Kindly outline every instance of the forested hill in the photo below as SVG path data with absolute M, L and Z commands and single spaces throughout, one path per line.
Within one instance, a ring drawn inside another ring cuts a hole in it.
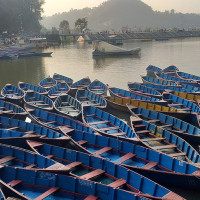
M 41 22 L 46 28 L 59 27 L 60 22 L 63 20 L 68 20 L 70 24 L 70 28 L 74 28 L 74 22 L 79 18 L 87 17 L 88 23 L 88 27 L 93 31 L 110 30 L 114 29 L 119 30 L 123 27 L 127 26 L 130 28 L 136 27 L 137 28 L 172 28 L 176 27 L 179 28 L 183 28 L 200 27 L 200 15 L 194 14 L 187 14 L 177 13 L 172 10 L 172 11 L 161 12 L 153 11 L 151 7 L 139 0 L 109 0 L 94 8 L 86 8 L 79 10 L 72 10 L 68 12 L 60 13 L 49 17 L 45 17 Z

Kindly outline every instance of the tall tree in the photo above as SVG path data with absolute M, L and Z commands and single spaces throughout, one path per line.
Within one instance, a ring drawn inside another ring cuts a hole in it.
M 87 31 L 88 27 L 86 26 L 88 26 L 88 22 L 86 18 L 80 18 L 76 20 L 75 25 L 75 29 L 79 30 L 79 32 Z
M 41 13 L 43 12 L 42 5 L 44 4 L 44 0 L 0 0 L 0 19 L 4 19 L 5 20 L 0 20 L 0 30 L 1 32 L 6 30 L 10 32 L 18 32 L 21 28 L 25 30 L 25 31 L 29 31 L 38 32 L 41 28 L 39 21 L 40 19 L 41 21 Z

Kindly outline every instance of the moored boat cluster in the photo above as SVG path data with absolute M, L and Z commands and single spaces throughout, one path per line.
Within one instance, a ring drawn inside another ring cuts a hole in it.
M 7 83 L 2 90 L 0 98 L 0 178 L 1 194 L 3 198 L 34 199 L 81 199 L 90 200 L 101 199 L 105 200 L 109 199 L 117 200 L 134 199 L 138 200 L 151 199 L 180 200 L 185 199 L 161 185 L 175 186 L 194 189 L 200 189 L 200 154 L 194 147 L 200 144 L 200 131 L 199 120 L 200 110 L 199 106 L 200 100 L 200 77 L 179 71 L 178 67 L 170 66 L 164 70 L 151 65 L 147 68 L 147 76 L 142 77 L 143 83 L 128 82 L 128 90 L 112 87 L 97 80 L 91 81 L 89 77 L 84 78 L 74 83 L 72 79 L 58 74 L 44 79 L 37 86 L 27 83 L 19 82 L 18 87 Z M 124 121 L 109 113 L 111 109 L 130 114 L 130 126 Z

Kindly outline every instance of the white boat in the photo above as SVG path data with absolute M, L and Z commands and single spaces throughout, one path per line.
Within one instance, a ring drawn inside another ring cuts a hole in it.
M 99 56 L 116 55 L 139 55 L 141 51 L 141 48 L 137 48 L 130 50 L 124 49 L 108 43 L 103 41 L 95 41 L 94 40 L 93 45 L 94 50 L 92 54 L 94 55 L 92 56 Z

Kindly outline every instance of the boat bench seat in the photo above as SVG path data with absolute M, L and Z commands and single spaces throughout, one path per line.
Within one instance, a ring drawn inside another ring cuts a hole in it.
M 23 182 L 20 180 L 14 180 L 8 183 L 9 186 L 14 187 L 19 184 Z
M 13 127 L 6 129 L 7 130 L 12 130 L 20 128 L 18 127 Z
M 87 143 L 88 141 L 85 140 L 82 140 L 78 141 L 78 143 L 79 145 L 83 145 Z
M 86 115 L 86 117 L 91 117 L 96 115 L 94 114 L 89 114 L 91 115 Z
M 152 161 L 148 163 L 141 168 L 143 169 L 150 169 L 156 166 L 158 163 L 154 161 Z
M 67 170 L 71 170 L 71 169 L 81 165 L 83 163 L 81 162 L 73 162 L 67 165 L 64 165 L 69 169 Z
M 125 184 L 126 184 L 126 180 L 122 179 L 119 179 L 109 184 L 108 186 L 115 188 L 118 188 Z
M 101 131 L 106 131 L 119 129 L 119 127 L 117 126 L 113 126 L 115 127 L 108 127 L 100 129 L 97 129 Z
M 93 155 L 98 156 L 102 154 L 111 150 L 113 148 L 111 147 L 105 147 L 93 153 Z
M 179 153 L 170 154 L 170 156 L 175 157 L 182 156 L 186 156 L 186 153 L 182 152 L 177 152 Z
M 142 139 L 143 142 L 154 141 L 161 141 L 166 139 L 167 138 L 157 137 L 155 138 L 148 138 Z
M 101 175 L 105 173 L 106 172 L 100 169 L 96 169 L 98 170 L 95 170 L 91 172 L 79 177 L 79 178 L 83 179 L 88 180 L 97 176 Z
M 171 124 L 167 124 L 165 125 L 159 126 L 160 128 L 171 127 L 173 126 Z
M 98 200 L 100 198 L 92 195 L 90 195 L 88 196 L 83 200 Z
M 135 156 L 137 155 L 132 153 L 129 153 L 125 154 L 125 155 L 121 157 L 121 159 L 120 163 L 122 163 L 134 157 Z
M 49 196 L 60 189 L 59 187 L 55 187 L 51 188 L 33 200 L 42 200 Z
M 10 161 L 15 159 L 16 158 L 11 156 L 7 156 L 5 157 L 0 159 L 0 164 L 2 164 Z
M 58 163 L 54 164 L 46 168 L 46 170 L 66 170 L 64 171 L 68 170 L 68 168 L 62 164 L 61 163 Z
M 177 146 L 173 144 L 171 144 L 169 145 L 158 146 L 152 147 L 152 148 L 156 150 L 161 149 L 166 149 L 173 148 L 177 148 Z
M 160 122 L 160 120 L 149 120 L 146 122 L 153 123 Z
M 105 123 L 109 123 L 111 121 L 97 121 L 99 122 L 95 122 L 87 123 L 90 125 L 95 125 Z
M 131 117 L 131 121 L 134 123 L 135 122 L 142 122 L 143 120 L 137 117 Z
M 30 164 L 32 165 L 27 165 L 29 166 L 22 168 L 25 169 L 31 169 L 37 166 L 36 164 Z
M 176 103 L 178 104 L 168 104 L 171 106 L 183 106 L 185 104 L 180 104 Z
M 56 123 L 58 121 L 50 121 L 43 124 L 48 124 L 46 125 Z
M 90 90 L 98 90 L 96 91 L 100 90 L 104 90 L 102 88 L 98 89 L 99 88 L 94 88 Z
M 37 147 L 44 145 L 43 144 L 43 143 L 35 141 L 28 141 L 29 144 L 30 142 L 30 146 L 34 148 Z
M 8 113 L 6 114 L 13 113 L 15 112 L 13 110 L 7 110 L 3 111 L 0 111 L 0 112 L 5 114 Z
M 54 155 L 50 155 L 46 156 L 46 158 L 50 159 L 54 157 Z
M 36 134 L 36 132 L 34 131 L 28 131 L 23 133 L 27 134 Z
M 139 131 L 136 131 L 136 134 L 147 134 L 151 133 L 147 130 L 143 130 Z
M 128 134 L 124 132 L 118 132 L 116 133 L 109 133 L 109 135 L 118 136 L 123 136 Z

